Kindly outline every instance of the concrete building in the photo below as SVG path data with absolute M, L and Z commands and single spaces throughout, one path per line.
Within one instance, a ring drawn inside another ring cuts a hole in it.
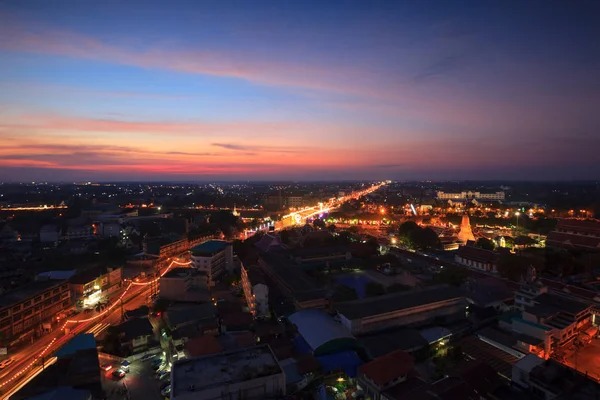
M 6 345 L 20 336 L 38 336 L 45 331 L 51 330 L 51 323 L 63 311 L 71 306 L 70 290 L 68 281 L 43 280 L 31 283 L 26 286 L 6 292 L 0 295 L 0 340 Z
M 245 299 L 252 314 L 256 317 L 269 315 L 269 289 L 262 275 L 259 271 L 246 269 L 242 264 L 241 269 L 241 278 Z
M 108 296 L 118 290 L 122 284 L 122 268 L 98 267 L 94 267 L 73 275 L 69 280 L 73 299 L 78 307 L 83 308 L 91 308 Z
M 90 240 L 95 238 L 94 227 L 90 224 L 83 224 L 79 225 L 68 226 L 66 236 L 67 240 Z
M 493 193 L 483 193 L 476 191 L 465 191 L 458 193 L 446 193 L 442 191 L 437 191 L 436 197 L 441 200 L 472 200 L 474 199 L 480 201 L 505 201 L 505 193 L 501 191 Z
M 233 248 L 230 242 L 218 240 L 211 240 L 194 247 L 190 250 L 191 254 L 191 260 L 193 267 L 206 273 L 212 285 L 220 280 L 220 278 L 228 272 L 233 271 L 234 262 L 233 261 Z
M 182 239 L 176 236 L 171 236 L 169 237 L 163 237 L 144 241 L 143 248 L 144 253 L 162 260 L 169 258 L 178 256 L 189 250 L 189 244 L 187 239 Z
M 270 347 L 265 345 L 264 345 L 178 361 L 173 364 L 171 372 L 171 400 L 211 400 L 215 399 L 248 400 L 258 400 L 279 399 L 284 397 L 286 393 L 286 382 L 285 375 Z
M 292 261 L 278 254 L 273 254 L 265 253 L 260 256 L 259 261 L 259 265 L 264 273 L 274 282 L 280 292 L 292 301 L 297 310 L 309 308 L 325 308 L 329 305 L 328 296 L 328 289 L 323 285 L 315 281 L 304 272 L 301 267 L 297 265 Z
M 121 237 L 122 229 L 121 230 L 121 225 L 118 223 L 103 223 L 102 226 L 102 235 L 104 238 Z
M 403 293 L 394 293 L 386 295 L 362 299 L 341 303 L 336 306 L 341 322 L 354 335 L 363 334 L 376 331 L 395 326 L 416 326 L 431 323 L 435 320 L 442 320 L 451 321 L 465 318 L 465 314 L 468 303 L 464 293 L 457 288 L 444 285 L 430 287 L 422 290 Z
M 171 301 L 184 302 L 206 302 L 211 300 L 208 275 L 205 271 L 200 271 L 194 268 L 180 267 L 182 268 L 173 268 L 160 278 L 159 282 L 160 294 L 160 298 Z
M 304 200 L 302 196 L 288 196 L 286 200 L 286 204 L 288 208 L 301 208 L 304 204 Z
M 43 225 L 40 230 L 40 241 L 43 243 L 58 243 L 61 239 L 61 232 L 59 227 L 55 225 Z

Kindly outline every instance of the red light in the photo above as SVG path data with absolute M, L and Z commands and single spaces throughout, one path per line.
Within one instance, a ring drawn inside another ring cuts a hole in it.
M 161 315 L 161 312 L 157 312 L 156 315 L 159 316 Z

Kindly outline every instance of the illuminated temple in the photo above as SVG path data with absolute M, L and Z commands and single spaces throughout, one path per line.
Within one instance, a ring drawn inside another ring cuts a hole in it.
M 458 240 L 464 244 L 468 242 L 466 241 L 474 241 L 475 239 L 474 235 L 471 228 L 469 216 L 466 213 L 464 216 L 463 214 L 460 230 L 458 234 Z

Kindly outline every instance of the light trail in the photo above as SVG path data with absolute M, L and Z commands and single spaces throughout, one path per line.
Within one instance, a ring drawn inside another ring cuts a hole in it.
M 32 374 L 23 382 L 19 384 L 2 396 L 2 399 L 8 399 L 16 393 L 43 371 L 47 367 L 53 364 L 57 361 L 57 357 L 54 357 L 44 363 L 44 366 L 40 366 L 32 372 Z
M 75 323 L 79 323 L 79 324 L 95 320 L 105 315 L 120 303 L 121 299 L 126 295 L 129 290 L 133 285 L 141 286 L 149 285 L 155 283 L 175 265 L 190 265 L 192 261 L 184 262 L 173 260 L 167 268 L 162 272 L 158 278 L 148 282 L 130 282 L 126 289 L 122 293 L 117 300 L 113 302 L 110 306 L 100 313 L 92 317 L 81 320 L 66 320 L 60 329 L 64 331 L 68 324 Z M 38 360 L 44 356 L 44 355 L 57 340 L 61 340 L 67 337 L 67 333 L 59 339 L 54 338 L 30 363 L 20 370 L 13 374 L 13 376 L 0 384 L 0 388 L 14 381 L 28 370 L 33 367 Z M 73 333 L 81 325 L 79 325 L 73 329 Z

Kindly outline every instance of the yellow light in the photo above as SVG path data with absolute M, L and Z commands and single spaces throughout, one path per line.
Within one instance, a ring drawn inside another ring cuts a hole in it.
M 337 382 L 344 382 L 344 378 L 343 377 L 339 377 L 338 379 L 337 377 Z

